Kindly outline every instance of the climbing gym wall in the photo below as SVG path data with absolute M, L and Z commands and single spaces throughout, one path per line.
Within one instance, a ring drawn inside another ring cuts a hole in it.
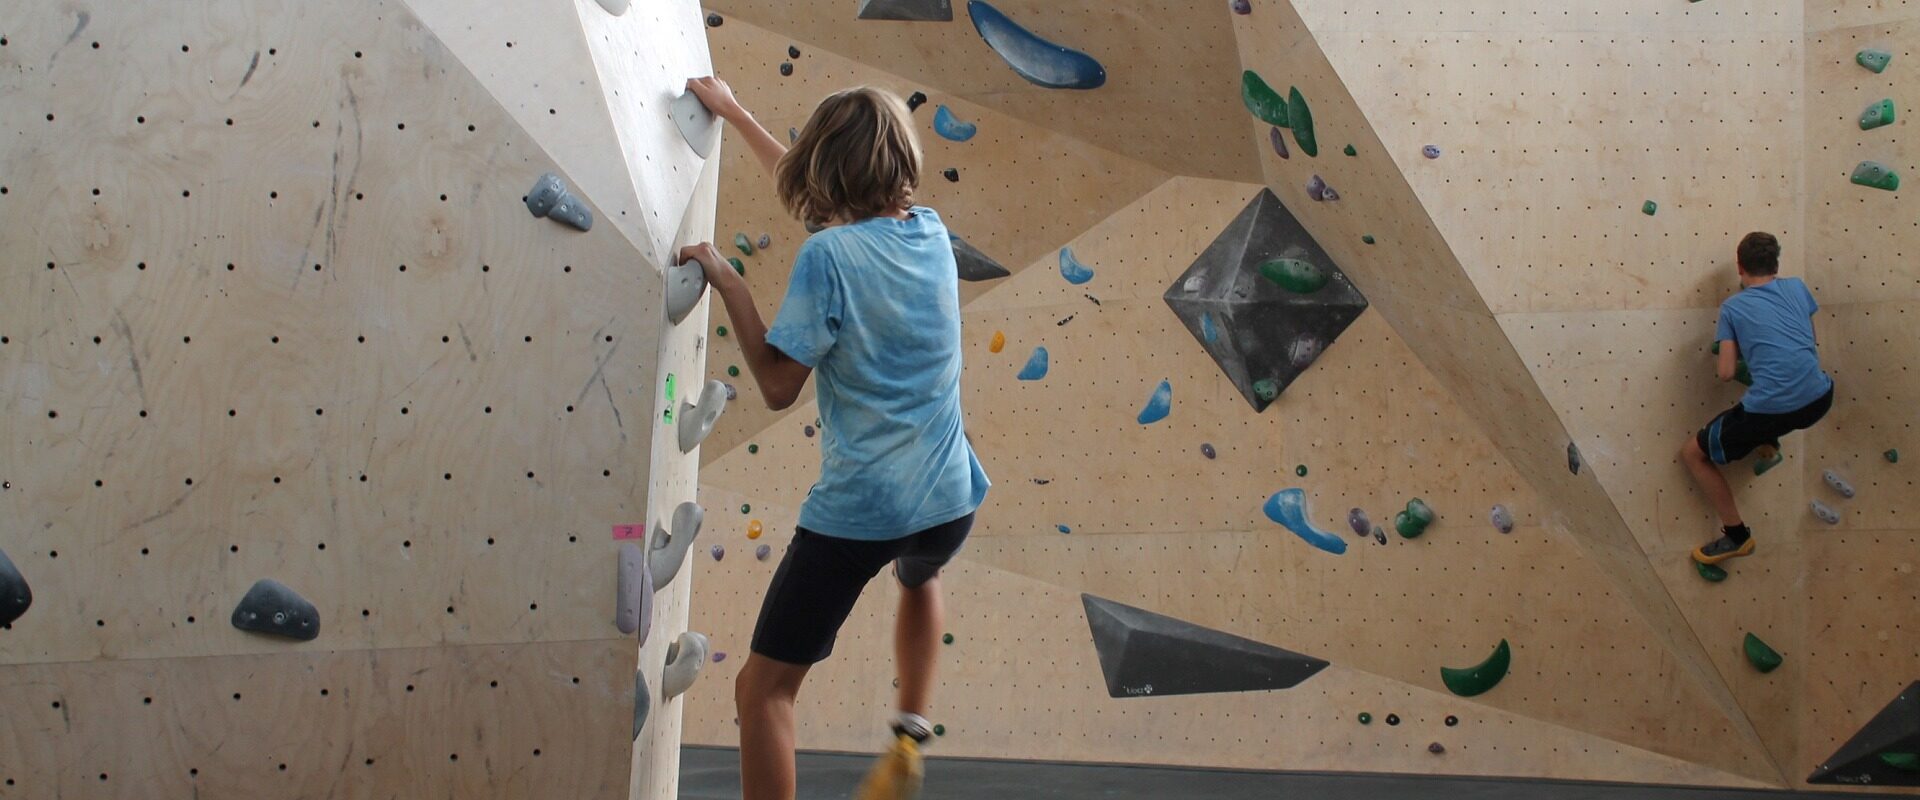
M 661 585 L 641 644 L 615 626 L 619 526 L 661 528 L 694 492 L 698 453 L 679 446 L 686 400 L 702 405 L 703 307 L 676 327 L 665 319 L 662 272 L 676 246 L 711 237 L 719 162 L 695 154 L 666 111 L 688 77 L 710 72 L 699 7 L 689 2 L 623 3 L 565 0 L 482 7 L 441 1 L 202 2 L 168 7 L 75 0 L 33 5 L 0 22 L 0 393 L 0 716 L 0 797 L 530 796 L 671 798 L 676 792 L 681 702 L 662 693 L 667 652 L 686 625 L 688 579 Z
M 925 96 L 915 113 L 929 156 L 921 198 L 1011 275 L 963 285 L 968 431 L 996 484 L 965 553 L 947 575 L 951 632 L 936 713 L 936 754 L 1256 768 L 1506 775 L 1731 786 L 1856 782 L 1836 753 L 1920 676 L 1920 649 L 1902 611 L 1920 599 L 1911 535 L 1895 519 L 1913 480 L 1887 455 L 1911 435 L 1910 239 L 1917 231 L 1894 194 L 1849 182 L 1860 160 L 1918 170 L 1897 125 L 1861 130 L 1861 110 L 1910 84 L 1913 14 L 1855 5 L 1654 2 L 1562 4 L 1237 1 L 1223 4 L 953 3 L 952 21 L 855 20 L 855 9 L 716 0 L 709 23 L 715 66 L 779 137 L 829 91 L 864 83 Z M 1822 301 L 1821 344 L 1842 399 L 1822 429 L 1788 438 L 1786 464 L 1760 477 L 1738 464 L 1732 474 L 1761 551 L 1707 576 L 1686 555 L 1713 533 L 1712 515 L 1674 457 L 1685 437 L 1740 394 L 1711 378 L 1714 310 L 1735 288 L 1732 247 L 1750 229 L 1783 236 L 1787 274 L 1805 276 Z M 730 415 L 707 450 L 699 495 L 713 512 L 691 619 L 720 653 L 744 657 L 759 601 L 817 468 L 818 414 L 809 403 Z M 877 579 L 801 699 L 801 747 L 875 751 L 891 697 L 891 585 Z M 755 163 L 736 152 L 724 165 L 718 232 L 775 247 L 738 256 L 768 311 L 803 230 L 782 215 Z M 1229 668 L 1174 697 L 1125 680 L 1217 645 L 1223 632 L 1267 646 L 1253 672 L 1331 663 L 1288 688 L 1231 677 Z M 735 743 L 731 697 L 712 687 L 691 694 L 688 743 Z M 1092 631 L 1083 596 L 1171 618 L 1121 635 Z M 715 315 L 710 375 L 752 393 Z M 1004 43 L 1027 34 L 1085 53 L 1035 64 Z M 1861 743 L 1884 775 L 1920 741 Z M 1896 54 L 1884 73 L 1861 67 L 1855 53 L 1874 46 Z M 1843 512 L 1837 528 L 1815 520 L 1814 499 Z M 1829 468 L 1856 493 L 1846 500 L 1824 478 Z

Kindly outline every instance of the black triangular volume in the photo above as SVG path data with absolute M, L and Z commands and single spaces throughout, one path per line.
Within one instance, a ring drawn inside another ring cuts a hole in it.
M 968 282 L 978 282 L 1008 277 L 1012 274 L 1002 265 L 973 246 L 957 236 L 950 236 L 959 279 Z
M 916 21 L 952 21 L 954 17 L 952 0 L 861 0 L 857 15 L 859 19 L 868 20 Z
M 1909 787 L 1920 786 L 1920 680 L 1910 685 L 1865 725 L 1806 780 L 1812 784 L 1860 785 Z
M 25 579 L 3 551 L 0 551 L 0 626 L 9 625 L 26 613 L 32 602 L 32 592 Z
M 1089 595 L 1083 595 L 1083 603 L 1109 694 L 1115 698 L 1275 690 L 1293 688 L 1329 665 L 1327 661 Z

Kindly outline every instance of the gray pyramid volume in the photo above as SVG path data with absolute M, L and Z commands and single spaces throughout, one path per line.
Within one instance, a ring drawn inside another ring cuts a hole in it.
M 952 0 L 860 0 L 857 18 L 865 20 L 920 21 L 952 21 L 954 17 Z
M 1886 706 L 1835 753 L 1817 768 L 1807 780 L 1811 784 L 1831 784 L 1912 787 L 1920 786 L 1920 681 L 1915 681 Z
M 1085 610 L 1110 695 L 1117 698 L 1291 689 L 1329 665 L 1326 661 L 1089 595 L 1083 595 Z
M 1165 301 L 1256 411 L 1262 411 L 1362 314 L 1369 303 L 1330 257 L 1270 190 L 1262 190 L 1165 293 Z M 1263 276 L 1262 265 L 1282 259 L 1325 283 L 1303 293 Z

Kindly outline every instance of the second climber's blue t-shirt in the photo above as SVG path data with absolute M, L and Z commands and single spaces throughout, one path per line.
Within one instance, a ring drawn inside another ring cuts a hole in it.
M 1753 383 L 1740 402 L 1748 412 L 1782 415 L 1805 407 L 1832 390 L 1833 381 L 1820 367 L 1812 317 L 1820 308 L 1804 282 L 1797 278 L 1777 278 L 1769 283 L 1743 289 L 1723 303 L 1720 310 L 1716 339 L 1737 342 L 1739 356 L 1746 361 Z
M 931 208 L 913 207 L 907 220 L 880 217 L 826 229 L 813 235 L 799 248 L 786 297 L 767 335 L 767 342 L 813 370 L 821 419 L 821 474 L 802 506 L 798 525 L 816 533 L 847 539 L 880 540 L 900 538 L 975 512 L 991 486 L 964 433 L 960 392 L 962 362 L 957 270 L 950 237 L 939 215 Z

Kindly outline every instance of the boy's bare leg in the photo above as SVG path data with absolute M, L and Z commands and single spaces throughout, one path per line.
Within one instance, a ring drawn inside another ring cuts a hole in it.
M 736 705 L 740 723 L 740 750 L 743 797 L 747 800 L 792 800 L 796 795 L 795 734 L 794 707 L 798 691 L 810 667 L 780 662 L 752 653 L 736 678 Z
M 918 587 L 912 588 L 903 587 L 896 623 L 896 664 L 899 682 L 899 711 L 925 716 L 934 676 L 944 618 L 939 578 L 935 577 Z
M 1699 446 L 1697 440 L 1689 438 L 1680 453 L 1681 460 L 1687 466 L 1695 481 L 1713 504 L 1723 526 L 1731 527 L 1743 524 L 1732 490 L 1724 475 Z

